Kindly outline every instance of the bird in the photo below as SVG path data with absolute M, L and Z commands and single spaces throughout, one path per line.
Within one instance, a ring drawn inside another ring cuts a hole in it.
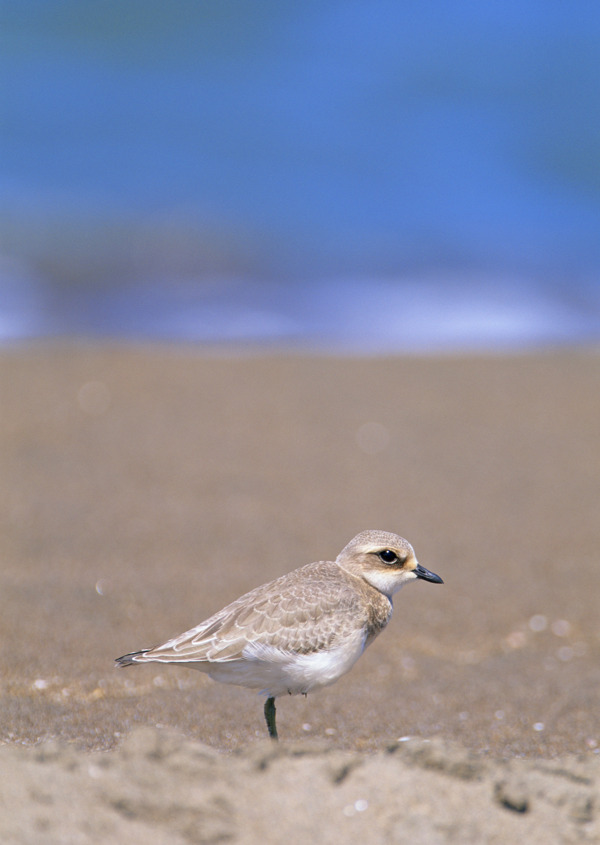
M 278 740 L 275 699 L 286 694 L 305 694 L 332 684 L 351 669 L 363 652 L 388 624 L 392 614 L 392 597 L 404 584 L 417 579 L 442 584 L 442 578 L 419 564 L 411 544 L 401 536 L 387 531 L 367 530 L 356 535 L 342 550 L 334 561 L 318 561 L 298 568 L 248 592 L 196 626 L 158 646 L 128 653 L 116 659 L 117 667 L 146 663 L 176 664 L 203 671 L 216 681 L 257 689 L 265 696 L 264 714 L 269 736 Z

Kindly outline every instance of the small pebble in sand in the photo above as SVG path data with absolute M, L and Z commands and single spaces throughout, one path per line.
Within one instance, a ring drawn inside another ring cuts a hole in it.
M 521 648 L 525 645 L 526 641 L 526 636 L 524 632 L 520 631 L 513 631 L 506 637 L 505 641 L 508 646 L 513 649 Z
M 571 647 L 567 646 L 563 646 L 557 650 L 557 658 L 563 662 L 567 662 L 571 660 L 574 656 L 574 651 Z
M 530 618 L 529 623 L 529 627 L 532 631 L 537 632 L 544 631 L 547 627 L 548 622 L 547 617 L 541 614 L 536 614 Z
M 364 812 L 368 807 L 368 801 L 365 799 L 357 799 L 353 804 L 349 804 L 344 807 L 342 812 L 345 816 L 350 817 L 357 813 Z
M 533 728 L 535 731 L 540 732 L 544 730 L 546 725 L 542 722 L 537 722 L 533 724 Z
M 553 622 L 551 627 L 552 631 L 555 635 L 560 637 L 564 637 L 568 636 L 571 630 L 571 625 L 567 620 L 561 619 Z

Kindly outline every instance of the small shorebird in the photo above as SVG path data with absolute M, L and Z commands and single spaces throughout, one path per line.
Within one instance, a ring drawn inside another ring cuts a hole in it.
M 275 698 L 284 694 L 303 694 L 333 683 L 351 668 L 366 648 L 388 623 L 392 613 L 392 596 L 407 582 L 417 579 L 443 584 L 442 578 L 418 564 L 412 546 L 397 534 L 373 530 L 360 533 L 341 551 L 336 560 L 315 562 L 297 569 L 247 593 L 195 627 L 161 645 L 123 655 L 115 661 L 120 666 L 151 662 L 174 663 L 203 671 L 216 681 L 258 689 L 266 698 L 264 713 L 270 737 L 277 739 Z

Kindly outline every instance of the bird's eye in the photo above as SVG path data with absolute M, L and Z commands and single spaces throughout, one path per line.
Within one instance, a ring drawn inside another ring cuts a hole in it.
M 384 563 L 389 564 L 395 563 L 398 559 L 396 554 L 391 550 L 387 549 L 380 552 L 379 555 L 380 558 Z

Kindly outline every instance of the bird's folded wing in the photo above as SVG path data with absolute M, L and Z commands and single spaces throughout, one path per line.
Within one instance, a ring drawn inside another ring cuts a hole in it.
M 273 651 L 306 654 L 322 650 L 366 623 L 366 615 L 354 584 L 335 564 L 322 562 L 303 567 L 250 592 L 194 628 L 145 653 L 146 660 L 177 662 L 224 662 L 255 658 Z

